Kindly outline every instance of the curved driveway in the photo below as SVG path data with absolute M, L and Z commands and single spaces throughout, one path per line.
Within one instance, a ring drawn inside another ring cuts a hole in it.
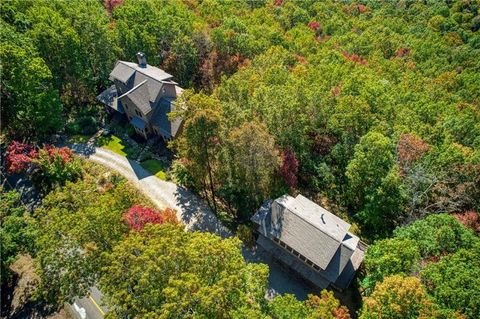
M 170 207 L 176 210 L 178 219 L 186 225 L 186 229 L 190 231 L 206 231 L 218 234 L 222 237 L 226 237 L 231 236 L 231 232 L 221 223 L 210 209 L 203 201 L 186 189 L 171 182 L 162 180 L 153 175 L 142 167 L 138 162 L 128 159 L 113 152 L 102 148 L 96 148 L 94 153 L 88 156 L 89 159 L 110 169 L 118 172 L 132 183 L 160 209 Z
M 160 209 L 170 207 L 175 209 L 179 220 L 183 221 L 188 231 L 208 231 L 219 235 L 224 238 L 232 236 L 232 232 L 221 223 L 207 205 L 198 197 L 186 189 L 171 182 L 161 180 L 143 168 L 138 162 L 134 161 L 103 148 L 96 147 L 91 144 L 75 144 L 69 146 L 76 152 L 94 162 L 119 173 L 133 184 Z M 315 288 L 278 263 L 265 251 L 259 247 L 254 252 L 243 247 L 242 254 L 247 262 L 264 263 L 269 266 L 269 288 L 267 292 L 267 298 L 277 294 L 290 293 L 301 299 L 305 299 L 308 293 L 319 293 L 319 288 Z M 77 301 L 80 305 L 88 309 L 92 302 L 87 297 Z M 97 304 L 101 304 L 101 293 L 96 296 L 92 295 Z M 102 318 L 89 313 L 86 317 Z

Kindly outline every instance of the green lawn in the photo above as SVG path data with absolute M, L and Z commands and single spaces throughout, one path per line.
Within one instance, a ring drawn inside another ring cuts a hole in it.
M 151 159 L 141 162 L 141 166 L 159 178 L 163 180 L 167 180 L 166 179 L 165 167 L 163 163 L 157 160 Z
M 132 158 L 136 158 L 139 154 L 141 152 L 141 148 L 131 146 L 126 143 L 120 138 L 114 135 L 111 135 L 107 137 L 102 136 L 97 140 L 97 144 L 102 147 L 110 150 L 122 156 Z
M 102 147 L 110 150 L 122 156 L 127 156 L 128 154 L 127 150 L 125 149 L 126 147 L 123 143 L 123 141 L 118 137 L 114 135 L 110 135 L 112 136 L 104 137 L 100 137 L 98 140 L 98 145 Z

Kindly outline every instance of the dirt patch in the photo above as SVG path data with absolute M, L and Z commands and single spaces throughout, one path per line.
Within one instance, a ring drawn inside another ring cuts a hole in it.
M 32 300 L 33 293 L 40 282 L 40 278 L 35 272 L 35 266 L 33 258 L 29 255 L 20 255 L 16 261 L 9 267 L 14 273 L 16 279 L 14 287 L 8 291 L 10 304 L 10 309 L 4 312 L 5 318 L 12 319 L 28 318 L 39 319 L 72 319 L 68 312 L 63 308 L 57 311 L 57 307 L 43 303 L 43 302 Z
M 11 303 L 11 313 L 15 313 L 25 306 L 25 305 L 31 297 L 40 281 L 40 279 L 35 272 L 35 268 L 33 260 L 31 256 L 27 255 L 20 255 L 16 261 L 9 267 L 17 276 L 18 280 L 16 285 L 14 289 L 13 296 Z

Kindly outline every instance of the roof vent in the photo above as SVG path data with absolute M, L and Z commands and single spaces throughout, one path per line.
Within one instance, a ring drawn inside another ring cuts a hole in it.
M 142 68 L 146 68 L 147 64 L 146 57 L 144 53 L 143 52 L 139 52 L 137 53 L 138 65 Z

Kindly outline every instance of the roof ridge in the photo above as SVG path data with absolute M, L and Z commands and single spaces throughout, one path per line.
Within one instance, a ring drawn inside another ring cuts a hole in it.
M 132 88 L 117 98 L 119 99 L 124 97 L 125 96 L 126 96 L 138 88 L 142 85 L 146 83 L 149 80 L 147 79 L 144 80 L 137 85 Z
M 126 61 L 120 60 L 118 60 L 118 63 L 121 63 L 126 66 L 132 69 L 136 72 L 138 72 L 147 77 L 151 79 L 160 83 L 161 83 L 166 80 L 160 80 L 156 79 L 147 73 L 141 70 L 145 68 L 137 68 L 133 67 L 130 65 L 128 64 L 135 64 L 135 62 Z M 173 75 L 172 75 L 168 73 L 164 70 L 160 68 L 147 63 L 147 67 L 150 66 L 148 67 L 154 68 L 161 71 L 170 77 L 168 79 L 172 78 L 173 80 Z M 177 84 L 179 83 L 174 82 Z
M 344 241 L 342 240 L 340 241 L 333 237 L 332 236 L 330 233 L 326 232 L 320 228 L 315 225 L 311 222 L 300 215 L 293 210 L 289 209 L 289 207 L 285 206 L 288 210 L 289 211 L 316 229 L 320 230 L 321 232 L 325 234 L 329 237 L 333 239 L 335 241 L 341 244 Z M 314 204 L 320 207 L 319 205 L 312 201 Z M 348 233 L 348 230 L 346 230 L 346 233 Z M 332 214 L 331 212 L 328 213 Z M 296 199 L 295 197 L 294 199 Z

